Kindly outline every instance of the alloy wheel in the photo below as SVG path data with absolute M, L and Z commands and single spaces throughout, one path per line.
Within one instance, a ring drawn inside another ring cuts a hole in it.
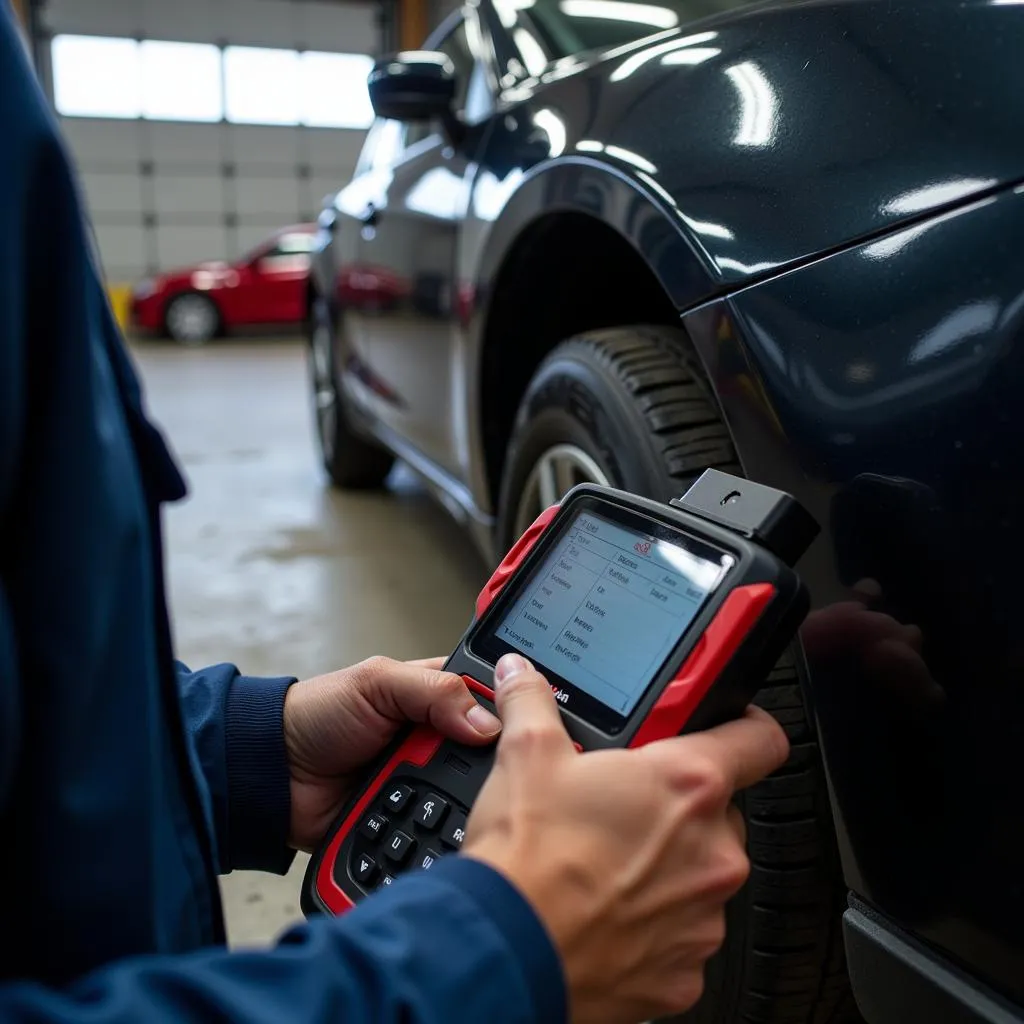
M 168 331 L 173 338 L 181 343 L 193 345 L 201 344 L 213 337 L 216 332 L 218 320 L 217 312 L 211 301 L 200 295 L 186 294 L 175 298 L 167 309 L 166 319 Z
M 516 509 L 515 524 L 515 536 L 521 536 L 543 510 L 559 502 L 564 495 L 575 486 L 582 483 L 594 483 L 606 486 L 611 485 L 607 475 L 596 461 L 581 448 L 570 444 L 559 444 L 544 451 L 528 475 Z

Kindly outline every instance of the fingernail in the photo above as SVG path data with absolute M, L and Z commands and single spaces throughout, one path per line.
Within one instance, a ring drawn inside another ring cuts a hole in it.
M 526 659 L 519 655 L 510 653 L 503 656 L 497 663 L 495 669 L 495 684 L 503 684 L 513 677 L 529 670 L 530 664 Z
M 500 720 L 475 701 L 473 705 L 466 713 L 466 718 L 476 731 L 482 735 L 489 736 L 493 735 L 499 731 L 501 727 Z

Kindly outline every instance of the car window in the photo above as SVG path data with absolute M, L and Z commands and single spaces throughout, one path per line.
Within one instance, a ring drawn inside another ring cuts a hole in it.
M 466 121 L 474 124 L 489 115 L 493 110 L 494 98 L 483 62 L 474 57 L 474 52 L 479 53 L 482 47 L 479 37 L 471 41 L 471 31 L 479 32 L 475 22 L 470 25 L 463 19 L 439 42 L 434 42 L 431 48 L 445 53 L 453 62 L 456 79 L 456 93 L 452 109 Z M 414 122 L 406 123 L 378 118 L 369 130 L 356 166 L 356 175 L 392 168 L 400 159 L 404 152 L 437 130 L 437 125 L 429 122 Z
M 744 6 L 755 0 L 674 0 L 658 4 L 625 0 L 529 0 L 493 0 L 503 24 L 512 27 L 513 39 L 529 72 L 536 75 L 546 63 L 587 51 L 611 49 L 710 15 Z
M 487 78 L 486 68 L 482 59 L 483 44 L 477 22 L 464 19 L 435 47 L 451 59 L 455 68 L 456 92 L 453 108 L 467 123 L 475 123 L 485 118 L 492 112 L 494 99 Z
M 271 249 L 264 255 L 269 256 L 281 256 L 308 253 L 312 251 L 313 245 L 313 236 L 309 233 L 301 232 L 283 234 Z
M 473 73 L 475 61 L 469 45 L 466 23 L 463 19 L 436 48 L 451 58 L 455 70 L 456 86 L 454 105 L 455 112 L 460 112 L 464 109 L 469 83 Z
M 289 271 L 302 271 L 309 268 L 313 243 L 313 235 L 305 232 L 290 232 L 282 235 L 268 248 L 258 254 L 258 264 L 264 269 L 278 272 Z

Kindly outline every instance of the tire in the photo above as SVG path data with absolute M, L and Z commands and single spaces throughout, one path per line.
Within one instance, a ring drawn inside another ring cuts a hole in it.
M 221 316 L 218 308 L 212 299 L 197 292 L 183 292 L 170 300 L 164 311 L 164 328 L 168 336 L 180 344 L 193 347 L 204 345 L 217 335 L 221 327 Z
M 334 351 L 333 332 L 330 309 L 323 299 L 315 298 L 310 309 L 308 359 L 311 401 L 314 419 L 314 425 L 323 467 L 333 485 L 341 489 L 376 489 L 383 485 L 394 463 L 394 455 L 352 430 L 345 396 L 338 383 Z
M 751 874 L 748 883 L 727 908 L 727 936 L 722 951 L 708 964 L 704 997 L 694 1009 L 677 1019 L 692 1024 L 849 1024 L 860 1021 L 849 990 L 841 930 L 846 891 L 841 878 L 826 785 L 815 736 L 808 719 L 792 659 L 788 654 L 770 675 L 755 701 L 779 719 L 790 739 L 793 751 L 785 767 L 738 798 L 747 822 Z M 680 330 L 657 326 L 637 326 L 591 332 L 562 343 L 542 363 L 527 390 L 517 414 L 503 479 L 498 539 L 505 551 L 515 539 L 518 500 L 527 501 L 531 476 L 540 459 L 560 445 L 582 450 L 602 471 L 609 484 L 662 500 L 680 495 L 705 467 L 740 474 L 736 452 L 687 338 Z

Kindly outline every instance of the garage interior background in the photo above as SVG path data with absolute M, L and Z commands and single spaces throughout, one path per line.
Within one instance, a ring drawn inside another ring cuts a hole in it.
M 414 0 L 342 3 L 323 0 L 61 0 L 15 0 L 28 22 L 41 81 L 57 107 L 82 109 L 81 96 L 122 105 L 121 117 L 60 116 L 61 127 L 78 167 L 105 273 L 116 300 L 121 288 L 148 274 L 199 261 L 237 258 L 277 228 L 315 219 L 325 196 L 338 190 L 351 177 L 371 114 L 363 85 L 371 54 L 415 46 L 452 4 Z M 68 59 L 62 96 L 59 46 L 62 37 L 93 37 L 93 43 L 116 40 L 130 47 L 149 41 L 203 44 L 207 46 L 169 54 L 144 50 L 134 58 L 143 63 L 150 57 L 220 75 L 224 98 L 202 96 L 201 76 L 184 71 L 176 85 L 192 101 L 190 117 L 132 116 L 132 86 L 111 67 L 126 56 L 115 47 L 111 59 L 92 60 L 88 78 Z M 298 95 L 290 97 L 274 65 L 291 71 L 307 52 L 355 55 L 345 66 L 321 59 L 310 74 L 298 78 Z M 289 98 L 299 100 L 298 118 L 289 108 Z M 53 40 L 59 48 L 55 70 Z

